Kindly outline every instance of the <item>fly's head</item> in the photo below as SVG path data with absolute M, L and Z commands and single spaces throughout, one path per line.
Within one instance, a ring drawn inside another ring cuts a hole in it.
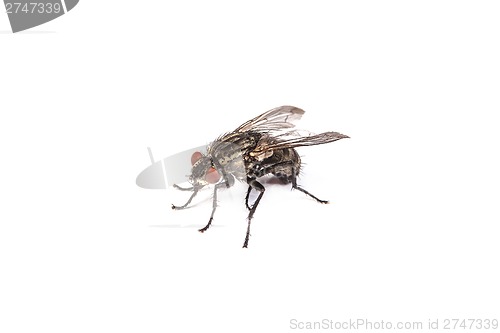
M 194 152 L 191 158 L 192 170 L 191 174 L 189 178 L 189 182 L 195 187 L 201 188 L 209 184 L 214 184 L 218 182 L 221 177 L 217 170 L 211 157 L 203 154 L 199 152 Z

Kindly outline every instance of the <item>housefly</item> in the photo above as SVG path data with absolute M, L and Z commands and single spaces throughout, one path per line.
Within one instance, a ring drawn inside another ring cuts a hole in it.
M 249 211 L 247 229 L 244 241 L 243 248 L 248 246 L 251 222 L 259 203 L 264 195 L 265 188 L 258 178 L 271 174 L 284 184 L 291 184 L 292 188 L 302 192 L 319 202 L 324 204 L 329 202 L 318 198 L 297 184 L 297 177 L 301 169 L 301 160 L 295 148 L 297 147 L 324 144 L 349 137 L 336 132 L 327 132 L 319 134 L 305 134 L 294 129 L 294 123 L 301 118 L 305 111 L 293 106 L 282 106 L 270 110 L 244 123 L 231 132 L 224 134 L 208 145 L 206 155 L 196 151 L 191 157 L 192 169 L 189 179 L 191 187 L 185 188 L 175 185 L 176 189 L 193 192 L 185 204 L 181 206 L 172 205 L 172 209 L 179 210 L 188 207 L 192 200 L 202 188 L 210 184 L 214 184 L 212 212 L 206 226 L 198 230 L 203 233 L 211 226 L 217 205 L 217 191 L 223 188 L 232 186 L 236 180 L 248 183 L 248 189 L 245 200 L 246 207 Z M 258 191 L 258 195 L 253 204 L 249 205 L 249 197 L 252 190 Z

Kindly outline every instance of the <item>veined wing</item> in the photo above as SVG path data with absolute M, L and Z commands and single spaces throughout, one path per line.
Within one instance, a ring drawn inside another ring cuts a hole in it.
M 250 155 L 260 160 L 272 155 L 273 150 L 288 148 L 292 148 L 304 146 L 308 146 L 324 144 L 336 141 L 345 138 L 349 138 L 349 136 L 336 132 L 327 132 L 319 134 L 306 136 L 291 137 L 284 140 L 280 140 L 278 135 L 277 140 L 273 140 L 273 138 L 263 137 L 257 146 L 250 153 Z M 286 133 L 283 136 L 290 134 Z
M 265 132 L 280 131 L 278 130 L 293 128 L 295 122 L 299 120 L 305 112 L 304 110 L 293 106 L 281 106 L 270 110 L 244 123 L 237 128 L 236 128 L 234 132 L 245 132 L 250 131 Z

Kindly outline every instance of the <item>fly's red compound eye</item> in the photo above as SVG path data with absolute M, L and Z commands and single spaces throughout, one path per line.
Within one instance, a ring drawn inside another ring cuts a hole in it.
M 220 175 L 215 168 L 212 167 L 206 172 L 205 179 L 208 183 L 213 184 L 217 183 L 220 179 L 221 177 Z
M 194 165 L 198 160 L 202 158 L 203 155 L 200 152 L 196 152 L 192 154 L 191 159 L 191 164 Z

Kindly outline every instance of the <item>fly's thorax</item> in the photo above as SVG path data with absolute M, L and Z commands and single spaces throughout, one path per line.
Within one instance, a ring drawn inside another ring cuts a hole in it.
M 246 178 L 244 158 L 246 152 L 245 145 L 241 146 L 242 140 L 234 140 L 238 143 L 225 141 L 216 141 L 211 144 L 208 153 L 211 156 L 213 163 L 220 174 L 227 175 L 231 175 L 239 179 L 244 179 Z
M 214 156 L 214 158 L 218 161 L 221 166 L 225 166 L 237 161 L 238 159 L 242 159 L 243 153 L 237 146 L 233 145 L 230 146 L 226 148 L 228 149 L 220 150 Z

